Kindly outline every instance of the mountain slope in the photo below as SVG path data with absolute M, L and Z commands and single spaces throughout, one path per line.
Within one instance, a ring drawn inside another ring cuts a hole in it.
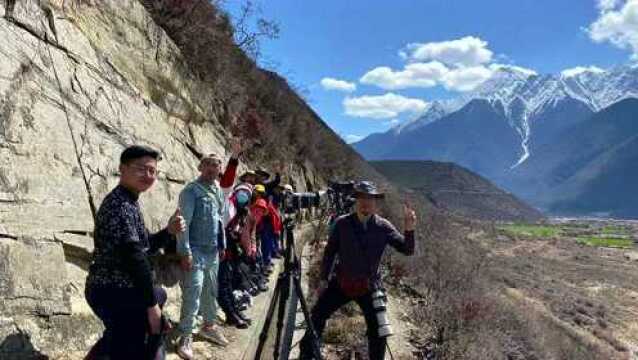
M 414 160 L 429 159 L 439 161 L 453 162 L 486 176 L 497 177 L 509 168 L 518 159 L 519 154 L 510 150 L 518 146 L 519 138 L 515 131 L 509 126 L 503 113 L 484 100 L 473 100 L 460 110 L 449 115 L 423 128 L 407 133 L 400 137 L 400 144 L 384 155 L 383 159 L 397 159 Z M 487 138 L 486 133 L 491 135 Z
M 638 134 L 638 99 L 626 99 L 595 114 L 585 121 L 564 130 L 555 142 L 541 147 L 535 157 L 510 174 L 512 189 L 534 204 L 559 212 L 586 213 L 598 212 L 633 217 L 638 216 L 638 204 L 631 199 L 634 171 L 633 161 L 638 153 L 636 146 L 636 138 Z
M 491 78 L 474 91 L 452 100 L 435 101 L 421 118 L 399 126 L 385 133 L 370 135 L 375 140 L 369 143 L 368 137 L 353 145 L 368 160 L 394 158 L 405 148 L 403 139 L 415 132 L 419 132 L 480 98 L 490 103 L 496 111 L 502 111 L 506 121 L 516 132 L 519 137 L 518 145 L 509 150 L 520 156 L 510 167 L 519 166 L 533 155 L 533 147 L 548 142 L 565 128 L 586 118 L 592 113 L 598 111 L 626 98 L 638 98 L 638 66 L 621 66 L 605 71 L 584 71 L 570 76 L 560 75 L 539 75 L 509 67 L 503 67 L 497 70 Z M 451 138 L 448 142 L 453 147 L 455 138 Z M 487 132 L 485 136 L 493 136 Z M 415 153 L 422 149 L 414 149 Z
M 476 219 L 492 221 L 524 221 L 533 222 L 544 218 L 540 212 L 519 200 L 514 196 L 500 189 L 487 180 L 456 164 L 431 161 L 375 161 L 370 163 L 386 177 L 399 186 L 415 190 L 427 198 L 436 206 L 461 216 Z
M 353 146 L 369 160 L 431 160 L 455 162 L 491 180 L 536 206 L 564 212 L 573 204 L 575 212 L 591 208 L 578 201 L 578 195 L 593 170 L 586 169 L 599 156 L 599 163 L 613 155 L 602 156 L 606 150 L 628 141 L 626 137 L 634 134 L 632 119 L 621 120 L 614 112 L 630 114 L 629 110 L 613 110 L 614 106 L 624 103 L 621 107 L 631 107 L 638 97 L 638 66 L 620 66 L 606 71 L 592 70 L 566 75 L 539 75 L 510 68 L 502 68 L 476 90 L 457 99 L 434 103 L 423 117 L 382 134 L 374 134 Z M 613 209 L 603 205 L 598 211 L 613 213 Z M 615 120 L 605 125 L 605 119 Z M 601 121 L 594 122 L 592 115 Z

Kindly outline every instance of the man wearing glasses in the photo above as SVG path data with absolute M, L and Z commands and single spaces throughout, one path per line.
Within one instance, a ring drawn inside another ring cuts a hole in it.
M 95 220 L 95 250 L 86 283 L 85 295 L 88 303 L 97 316 L 103 321 L 105 328 L 103 336 L 91 350 L 86 359 L 94 359 L 105 355 L 112 359 L 141 359 L 154 358 L 158 349 L 150 345 L 148 336 L 160 334 L 163 325 L 161 319 L 161 307 L 166 300 L 166 293 L 162 288 L 154 287 L 150 263 L 147 255 L 166 245 L 172 236 L 184 231 L 185 223 L 178 209 L 171 218 L 166 229 L 150 235 L 145 226 L 138 199 L 140 194 L 150 189 L 155 182 L 158 174 L 157 165 L 160 155 L 156 150 L 143 146 L 136 146 L 127 147 L 121 154 L 119 169 L 121 174 L 119 183 L 105 198 L 100 207 Z

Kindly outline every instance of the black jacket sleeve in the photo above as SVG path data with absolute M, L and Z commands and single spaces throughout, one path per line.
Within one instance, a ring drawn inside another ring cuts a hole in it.
M 142 294 L 144 305 L 148 307 L 156 306 L 157 302 L 154 295 L 152 269 L 149 261 L 140 242 L 126 242 L 121 244 L 122 262 L 124 268 L 132 277 L 135 286 Z
M 387 239 L 388 243 L 398 251 L 406 255 L 413 255 L 415 251 L 415 231 L 406 231 L 402 234 L 389 222 L 385 221 L 385 230 L 387 235 Z
M 133 223 L 133 217 L 126 213 L 122 213 L 119 220 L 120 226 L 119 252 L 122 265 L 124 270 L 131 276 L 134 286 L 142 294 L 144 305 L 148 307 L 156 306 L 157 302 L 154 295 L 153 284 L 152 269 L 143 244 Z M 158 244 L 160 240 L 154 239 L 155 243 Z

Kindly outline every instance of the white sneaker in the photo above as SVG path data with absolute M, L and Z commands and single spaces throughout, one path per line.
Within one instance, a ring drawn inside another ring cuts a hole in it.
M 200 326 L 204 323 L 203 316 L 199 315 L 196 315 L 193 323 L 193 327 L 196 328 Z
M 181 359 L 188 360 L 193 360 L 192 339 L 192 335 L 187 335 L 189 336 L 182 336 L 179 341 L 176 353 Z
M 210 327 L 202 327 L 199 333 L 200 336 L 208 340 L 214 344 L 224 347 L 230 343 L 221 332 L 218 326 Z
M 225 323 L 226 321 L 226 316 L 224 312 L 218 307 L 216 315 L 216 318 L 219 323 Z

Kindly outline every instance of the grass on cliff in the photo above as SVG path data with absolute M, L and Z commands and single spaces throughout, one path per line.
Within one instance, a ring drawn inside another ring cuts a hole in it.
M 609 225 L 608 226 L 604 226 L 601 230 L 601 234 L 608 235 L 621 235 L 626 236 L 630 235 L 629 231 L 626 227 Z
M 553 226 L 542 225 L 520 224 L 513 224 L 499 227 L 502 230 L 510 234 L 515 235 L 519 235 L 532 237 L 549 238 L 555 237 L 561 235 L 561 228 Z
M 582 237 L 578 238 L 577 242 L 581 244 L 592 246 L 602 247 L 617 248 L 623 248 L 625 249 L 633 247 L 633 240 L 625 238 L 619 238 L 599 236 L 592 236 L 590 237 Z

